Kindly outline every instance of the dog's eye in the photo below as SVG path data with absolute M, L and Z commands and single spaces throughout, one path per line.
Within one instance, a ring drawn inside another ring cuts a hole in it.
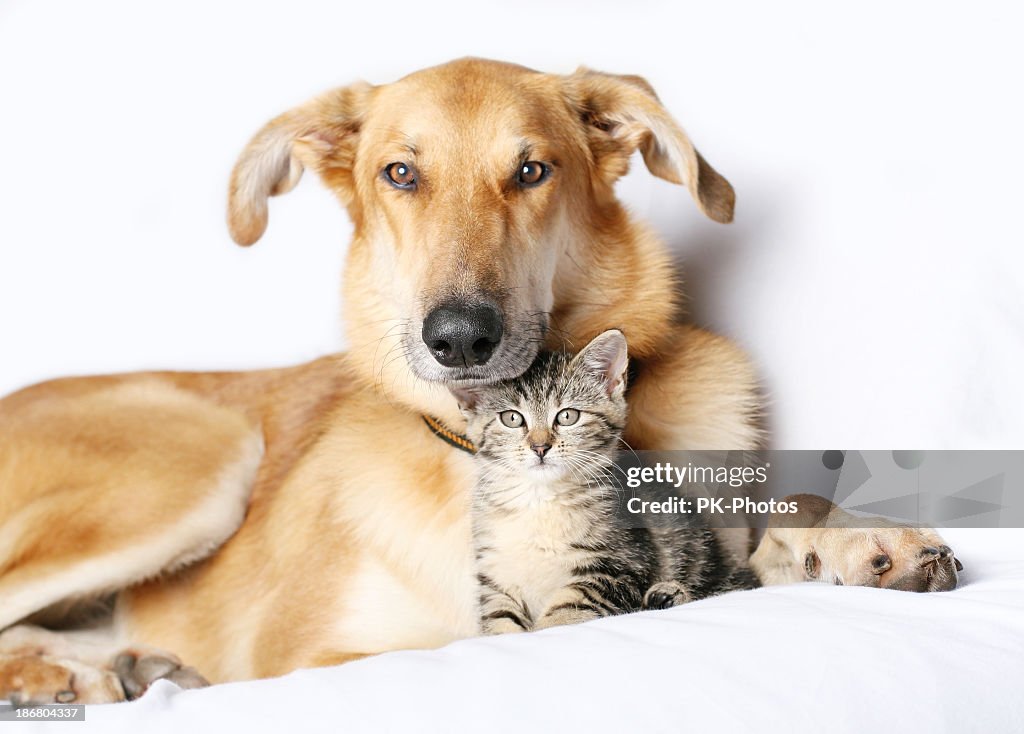
M 537 161 L 528 161 L 522 164 L 517 174 L 517 179 L 520 185 L 527 186 L 534 186 L 546 179 L 550 171 L 549 167 L 545 164 Z
M 403 162 L 393 162 L 384 169 L 384 174 L 391 184 L 399 188 L 405 189 L 412 188 L 416 182 L 415 172 L 411 166 Z
M 575 409 L 568 408 L 560 411 L 556 417 L 556 424 L 562 426 L 571 426 L 578 422 L 580 415 L 580 411 Z
M 500 413 L 499 417 L 503 425 L 510 428 L 516 428 L 523 427 L 525 423 L 523 415 L 517 411 L 513 410 L 507 410 Z

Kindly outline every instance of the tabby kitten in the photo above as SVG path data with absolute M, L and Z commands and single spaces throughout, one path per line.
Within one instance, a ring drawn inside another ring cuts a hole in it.
M 730 589 L 754 587 L 753 575 L 721 551 L 711 531 L 702 527 L 661 529 L 627 526 L 615 512 L 621 490 L 612 472 L 627 414 L 626 396 L 627 343 L 621 331 L 611 330 L 599 335 L 574 357 L 560 352 L 542 353 L 522 377 L 493 385 L 453 390 L 468 421 L 467 435 L 476 445 L 480 474 L 474 492 L 472 518 L 480 593 L 481 629 L 489 634 L 532 630 L 649 608 L 664 608 Z

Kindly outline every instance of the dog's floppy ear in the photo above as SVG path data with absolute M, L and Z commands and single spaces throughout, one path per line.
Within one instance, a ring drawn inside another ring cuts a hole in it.
M 257 241 L 266 230 L 268 215 L 268 197 L 288 192 L 297 184 L 305 167 L 315 169 L 328 185 L 344 199 L 352 190 L 351 174 L 356 140 L 365 110 L 370 85 L 360 83 L 324 94 L 271 120 L 251 140 L 238 158 L 231 175 L 228 205 L 228 223 L 232 238 L 239 244 L 247 246 Z
M 652 87 L 642 77 L 613 75 L 582 68 L 566 78 L 571 103 L 575 106 L 586 129 L 598 174 L 609 184 L 627 172 L 630 154 L 639 149 L 649 170 L 655 175 L 674 183 L 686 185 L 702 212 L 715 221 L 726 223 L 733 219 L 735 195 L 731 185 L 707 163 L 694 147 L 685 133 L 660 102 Z

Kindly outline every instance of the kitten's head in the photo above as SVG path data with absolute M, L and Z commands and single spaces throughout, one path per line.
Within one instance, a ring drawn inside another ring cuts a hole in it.
M 586 467 L 601 464 L 614 457 L 627 414 L 626 393 L 627 343 L 621 331 L 609 330 L 596 337 L 574 357 L 561 352 L 543 352 L 521 377 L 491 385 L 452 389 L 468 422 L 467 435 L 478 447 L 478 458 L 492 464 L 493 469 L 514 474 L 531 472 L 550 479 L 570 475 L 587 476 Z

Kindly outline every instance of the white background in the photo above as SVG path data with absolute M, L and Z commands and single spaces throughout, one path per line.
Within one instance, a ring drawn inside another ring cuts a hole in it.
M 154 368 L 246 368 L 291 364 L 340 349 L 338 277 L 350 228 L 343 211 L 311 176 L 290 196 L 273 201 L 269 233 L 250 251 L 235 247 L 227 237 L 223 210 L 227 177 L 235 155 L 263 121 L 322 90 L 361 78 L 380 84 L 426 65 L 469 54 L 506 59 L 548 71 L 569 72 L 579 64 L 647 77 L 705 155 L 737 187 L 737 223 L 727 227 L 702 219 L 682 189 L 654 179 L 639 165 L 619 188 L 636 213 L 653 221 L 685 265 L 695 319 L 740 341 L 755 357 L 770 395 L 773 444 L 779 448 L 1019 447 L 1023 440 L 1024 306 L 1021 204 L 1024 192 L 1021 11 L 1009 3 L 631 2 L 204 2 L 3 2 L 0 6 L 0 392 L 56 375 Z

